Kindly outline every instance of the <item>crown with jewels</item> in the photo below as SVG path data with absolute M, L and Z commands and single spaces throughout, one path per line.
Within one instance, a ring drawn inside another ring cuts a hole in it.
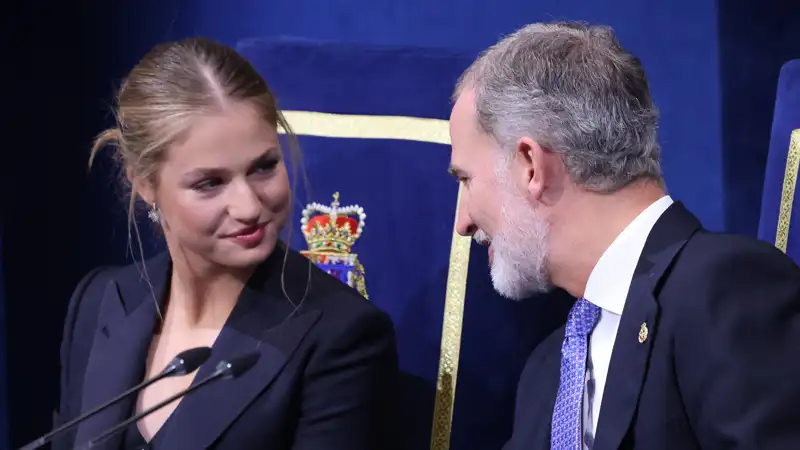
M 333 201 L 329 207 L 315 203 L 308 204 L 302 212 L 301 223 L 302 231 L 308 245 L 308 249 L 300 253 L 308 258 L 321 269 L 357 290 L 363 296 L 368 299 L 365 280 L 365 271 L 356 254 L 350 252 L 352 247 L 363 231 L 366 216 L 362 207 L 355 205 L 340 207 L 339 202 L 339 193 L 335 192 L 333 196 Z
M 302 212 L 301 225 L 309 250 L 315 252 L 350 253 L 352 246 L 361 235 L 364 227 L 366 215 L 362 207 L 355 205 L 341 207 L 339 203 L 339 193 L 335 192 L 333 196 L 333 201 L 330 206 L 313 203 L 309 204 Z

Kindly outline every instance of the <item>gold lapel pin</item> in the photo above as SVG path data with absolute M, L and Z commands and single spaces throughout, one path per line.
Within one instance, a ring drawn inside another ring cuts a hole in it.
M 642 322 L 638 336 L 638 341 L 640 344 L 645 342 L 648 336 L 648 328 L 646 322 Z

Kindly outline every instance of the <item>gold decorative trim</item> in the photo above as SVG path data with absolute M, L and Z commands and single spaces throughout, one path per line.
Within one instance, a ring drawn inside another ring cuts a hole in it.
M 459 361 L 470 247 L 472 240 L 457 233 L 454 224 L 451 246 L 444 310 L 439 367 L 437 379 L 431 441 L 431 450 L 449 450 Z M 307 111 L 283 111 L 284 115 L 296 134 L 301 135 L 336 138 L 383 139 L 408 140 L 450 145 L 449 121 L 437 119 L 396 116 L 380 116 L 333 114 Z M 459 185 L 456 207 L 462 193 Z
M 409 140 L 426 142 L 446 145 L 450 145 L 449 128 L 448 121 L 439 119 L 398 116 L 380 116 L 335 114 L 305 111 L 283 111 L 284 116 L 297 135 L 305 135 L 338 138 L 383 139 Z
M 789 149 L 786 161 L 785 172 L 781 197 L 776 235 L 775 246 L 785 253 L 787 248 L 791 215 L 800 163 L 800 129 L 792 131 Z
M 439 370 L 437 378 L 436 392 L 431 439 L 431 450 L 449 450 L 450 442 L 461 343 L 462 327 L 468 269 L 470 252 L 471 238 L 462 236 L 456 232 L 454 223 L 449 264 L 439 365 Z M 458 207 L 461 194 L 461 186 L 459 186 L 457 198 L 456 217 L 458 217 Z

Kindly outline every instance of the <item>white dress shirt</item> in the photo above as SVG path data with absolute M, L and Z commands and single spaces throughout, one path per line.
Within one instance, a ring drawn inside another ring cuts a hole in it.
M 647 239 L 656 222 L 673 201 L 670 197 L 665 195 L 637 216 L 619 235 L 605 251 L 590 274 L 585 291 L 584 298 L 601 308 L 598 323 L 590 335 L 583 406 L 583 449 L 588 450 L 592 449 L 612 353 L 619 324 L 635 269 L 637 265 Z

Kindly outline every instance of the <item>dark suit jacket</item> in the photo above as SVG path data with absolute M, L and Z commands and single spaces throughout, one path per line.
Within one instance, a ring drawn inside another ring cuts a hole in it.
M 743 450 L 800 449 L 800 268 L 772 245 L 747 238 L 709 232 L 679 203 L 674 203 L 661 217 L 650 234 L 638 264 L 625 305 L 614 346 L 596 432 L 594 450 L 631 449 L 653 450 L 730 449 Z M 525 366 L 518 388 L 513 435 L 504 450 L 549 450 L 551 419 L 559 382 L 560 348 L 564 335 L 563 326 L 535 349 Z M 638 341 L 642 324 L 646 324 L 649 333 L 642 344 Z
M 350 288 L 312 265 L 306 301 L 296 307 L 284 297 L 280 280 L 284 254 L 281 246 L 253 275 L 213 347 L 211 357 L 199 370 L 195 383 L 212 373 L 218 362 L 259 348 L 260 358 L 254 367 L 237 379 L 217 381 L 185 397 L 153 440 L 157 448 L 183 450 L 207 449 L 378 450 L 385 448 L 386 416 L 397 367 L 394 329 L 389 317 Z M 143 380 L 146 358 L 158 317 L 151 291 L 135 266 L 94 270 L 80 282 L 70 302 L 62 343 L 61 399 L 57 423 L 63 423 L 127 390 Z M 134 396 L 89 420 L 57 442 L 55 449 L 71 449 L 74 444 L 82 444 L 132 415 Z M 289 250 L 284 277 L 286 291 L 295 303 L 302 298 L 309 276 L 309 262 L 299 254 Z M 166 253 L 145 262 L 147 270 L 159 302 L 165 297 L 171 263 Z M 121 434 L 99 448 L 117 450 L 121 445 Z

